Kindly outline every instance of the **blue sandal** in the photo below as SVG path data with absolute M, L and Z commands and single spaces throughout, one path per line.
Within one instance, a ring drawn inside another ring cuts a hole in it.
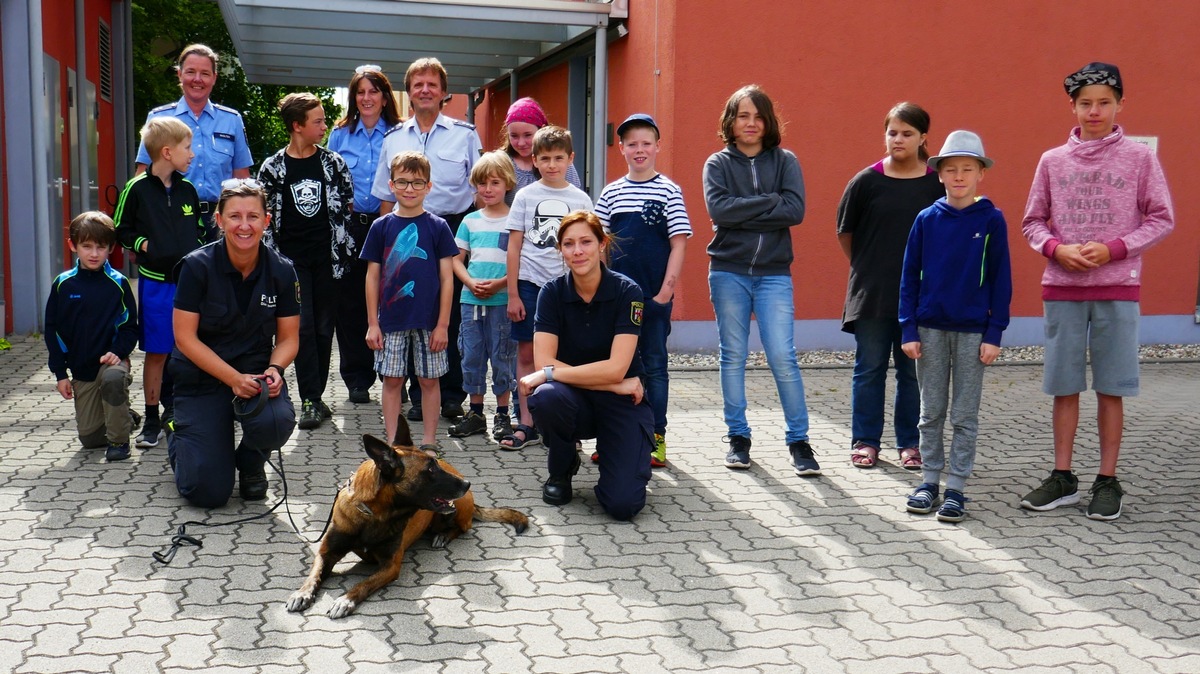
M 969 500 L 960 492 L 953 490 L 947 490 L 944 501 L 937 513 L 937 519 L 941 521 L 954 523 L 961 522 L 965 517 L 965 502 Z
M 522 424 L 515 424 L 511 433 L 503 436 L 498 442 L 501 449 L 512 451 L 520 450 L 530 445 L 536 444 L 540 444 L 540 438 L 535 428 Z M 517 437 L 518 432 L 522 434 L 521 438 Z
M 908 496 L 906 507 L 907 511 L 911 513 L 922 514 L 928 514 L 933 510 L 938 500 L 938 485 L 929 483 L 923 483 L 913 492 Z

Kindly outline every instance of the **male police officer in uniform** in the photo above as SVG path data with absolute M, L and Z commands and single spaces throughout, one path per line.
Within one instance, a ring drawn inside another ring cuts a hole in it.
M 475 206 L 475 192 L 469 183 L 470 171 L 482 153 L 482 145 L 474 125 L 441 114 L 448 88 L 446 70 L 436 58 L 422 58 L 411 64 L 405 75 L 405 86 L 415 114 L 403 124 L 394 128 L 385 136 L 371 194 L 381 201 L 380 216 L 390 213 L 395 205 L 394 196 L 388 187 L 390 159 L 400 152 L 410 150 L 423 153 L 430 160 L 432 188 L 424 202 L 425 210 L 445 219 L 454 233 L 464 217 Z M 461 357 L 457 345 L 461 311 L 459 300 L 461 285 L 457 278 L 449 327 L 449 372 L 441 378 L 442 416 L 449 418 L 460 416 L 466 395 L 462 383 Z M 413 387 L 410 394 L 415 410 L 420 404 L 420 388 Z
M 246 138 L 243 120 L 238 111 L 212 102 L 210 97 L 217 78 L 218 55 L 202 43 L 186 46 L 181 54 L 176 68 L 183 94 L 179 101 L 153 108 L 148 115 L 148 119 L 161 115 L 172 115 L 187 124 L 193 133 L 192 148 L 195 156 L 185 177 L 195 186 L 201 201 L 201 213 L 206 225 L 209 242 L 219 238 L 211 218 L 220 193 L 222 181 L 232 178 L 248 178 L 253 162 Z M 141 174 L 152 161 L 142 144 L 138 149 L 136 172 Z

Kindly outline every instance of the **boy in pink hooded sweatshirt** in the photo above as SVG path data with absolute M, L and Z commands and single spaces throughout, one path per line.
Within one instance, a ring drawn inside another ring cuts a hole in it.
M 1100 465 L 1086 516 L 1094 520 L 1113 520 L 1120 516 L 1123 491 L 1115 475 L 1123 429 L 1123 397 L 1139 394 L 1138 333 L 1142 253 L 1170 233 L 1174 223 L 1171 200 L 1161 166 L 1152 150 L 1127 138 L 1115 119 L 1123 104 L 1123 85 L 1118 67 L 1094 61 L 1069 76 L 1063 81 L 1078 122 L 1065 145 L 1047 151 L 1039 160 L 1021 228 L 1031 247 L 1049 260 L 1042 278 L 1046 347 L 1043 391 L 1054 397 L 1053 422 L 1055 468 L 1051 475 L 1020 502 L 1022 507 L 1040 512 L 1079 502 L 1078 479 L 1070 470 L 1079 415 L 1079 393 L 1087 388 L 1087 355 L 1091 353 L 1092 387 L 1097 394 Z

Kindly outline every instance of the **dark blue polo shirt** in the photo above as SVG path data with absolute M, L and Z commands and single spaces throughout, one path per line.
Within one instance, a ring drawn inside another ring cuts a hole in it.
M 230 261 L 224 239 L 198 249 L 183 258 L 178 266 L 178 283 L 174 303 L 176 309 L 200 314 L 197 337 L 227 363 L 242 373 L 259 373 L 266 369 L 274 344 L 277 318 L 299 315 L 300 306 L 299 285 L 292 263 L 275 251 L 260 243 L 258 265 L 245 280 Z M 177 391 L 195 394 L 209 392 L 224 385 L 194 365 L 176 347 L 171 355 L 171 371 Z
M 547 283 L 539 292 L 535 321 L 535 332 L 555 334 L 559 339 L 556 359 L 571 365 L 581 365 L 605 360 L 610 357 L 614 336 L 621 334 L 640 335 L 644 305 L 642 289 L 629 278 L 601 266 L 602 277 L 596 293 L 591 302 L 585 302 L 574 289 L 570 272 Z M 640 376 L 644 373 L 639 351 L 636 350 L 625 377 Z

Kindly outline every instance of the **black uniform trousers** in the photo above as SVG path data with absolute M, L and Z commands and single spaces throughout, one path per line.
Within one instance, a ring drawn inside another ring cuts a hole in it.
M 317 263 L 293 261 L 301 291 L 301 307 L 298 350 L 295 362 L 298 389 L 301 400 L 321 400 L 328 380 L 335 327 L 337 294 L 332 273 L 332 266 L 328 261 Z
M 336 294 L 336 335 L 340 357 L 340 375 L 347 389 L 369 389 L 377 379 L 374 364 L 375 354 L 366 343 L 365 339 L 368 327 L 365 293 L 365 284 L 368 261 L 356 258 L 350 265 L 341 279 L 335 280 Z M 365 225 L 358 221 L 358 214 L 354 214 L 349 233 L 355 242 L 355 250 L 361 250 L 370 226 L 369 222 Z
M 168 454 L 179 493 L 193 505 L 205 508 L 221 507 L 228 501 L 234 486 L 235 470 L 257 472 L 263 467 L 269 454 L 283 445 L 291 435 L 296 425 L 295 407 L 289 397 L 285 383 L 279 396 L 270 399 L 258 415 L 241 419 L 242 439 L 234 448 L 234 424 L 236 419 L 232 402 L 233 396 L 230 388 L 222 387 L 209 393 L 193 394 L 176 389 L 174 433 L 169 435 Z
M 599 455 L 599 479 L 594 490 L 600 504 L 609 515 L 618 520 L 629 520 L 645 506 L 647 484 L 651 476 L 650 457 L 653 445 L 653 411 L 645 399 L 635 406 L 629 396 L 580 388 L 557 382 L 548 382 L 538 387 L 528 399 L 529 409 L 548 449 L 548 472 L 551 477 L 569 477 L 571 466 L 576 457 L 575 441 L 594 437 Z

